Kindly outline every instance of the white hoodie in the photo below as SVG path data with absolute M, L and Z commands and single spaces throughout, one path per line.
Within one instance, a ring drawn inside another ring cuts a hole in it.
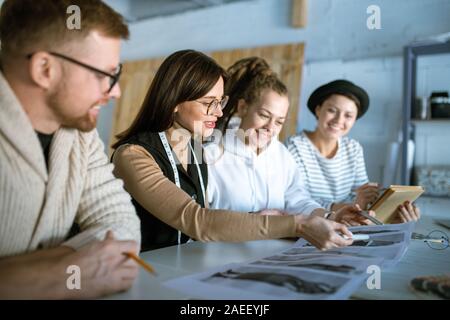
M 244 144 L 236 135 L 237 130 L 228 130 L 223 140 L 223 152 L 218 143 L 211 143 L 205 147 L 205 153 L 208 164 L 208 184 L 207 191 L 210 208 L 252 212 L 267 209 L 278 209 L 293 213 L 300 213 L 309 214 L 314 210 L 322 207 L 313 200 L 301 181 L 300 173 L 294 159 L 284 145 L 274 138 L 266 149 L 258 155 L 249 147 Z

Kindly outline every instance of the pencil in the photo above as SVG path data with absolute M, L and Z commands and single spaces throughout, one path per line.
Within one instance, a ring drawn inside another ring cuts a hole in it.
M 357 213 L 363 216 L 372 222 L 376 225 L 383 225 L 383 222 L 382 222 L 374 217 L 370 216 L 370 214 L 366 211 L 360 211 Z
M 137 262 L 140 265 L 146 270 L 156 276 L 157 274 L 152 266 L 140 258 L 135 254 L 131 252 L 125 252 L 124 255 L 125 255 Z

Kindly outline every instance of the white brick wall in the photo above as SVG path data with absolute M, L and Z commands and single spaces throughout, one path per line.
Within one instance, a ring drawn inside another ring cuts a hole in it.
M 302 82 L 301 109 L 299 116 L 299 129 L 305 128 L 312 129 L 315 124 L 315 119 L 304 106 L 309 95 L 317 86 L 337 78 L 346 78 L 366 88 L 371 98 L 371 109 L 355 126 L 350 135 L 360 141 L 364 147 L 369 176 L 372 181 L 381 181 L 389 142 L 398 140 L 402 106 L 402 47 L 414 40 L 449 31 L 450 23 L 448 16 L 450 1 L 446 0 L 341 0 L 310 0 L 307 29 L 293 29 L 290 24 L 290 0 L 256 0 L 195 11 L 168 17 L 162 17 L 131 25 L 131 40 L 124 46 L 123 55 L 124 60 L 142 59 L 167 55 L 179 49 L 191 48 L 203 51 L 208 51 L 296 42 L 306 42 L 306 65 Z M 447 128 L 424 128 L 420 129 L 416 147 L 417 161 L 432 163 L 439 161 L 450 164 L 448 143 L 450 132 Z M 442 63 L 442 56 L 419 62 L 418 95 L 428 95 L 434 89 L 450 90 L 450 62 Z M 371 4 L 378 4 L 381 9 L 382 29 L 369 31 L 366 27 L 366 7 Z M 112 119 L 113 107 L 102 111 L 99 121 L 99 130 L 104 141 L 108 144 L 110 125 Z M 435 77 L 435 71 L 442 71 L 441 76 Z M 125 11 L 127 5 L 121 4 Z
M 401 48 L 412 41 L 445 32 L 450 31 L 450 19 L 448 19 L 450 8 L 450 0 L 308 0 L 308 24 L 306 28 L 291 28 L 291 0 L 254 0 L 197 10 L 175 15 L 155 18 L 131 25 L 131 40 L 124 46 L 123 55 L 124 59 L 138 59 L 165 56 L 177 50 L 190 48 L 208 52 L 212 51 L 305 41 L 306 45 L 306 61 L 321 61 L 335 59 L 364 59 L 368 57 L 392 56 L 401 54 Z M 369 30 L 366 25 L 368 5 L 379 5 L 381 12 L 381 30 Z M 114 1 L 122 3 L 124 0 Z M 152 5 L 150 0 L 147 5 Z

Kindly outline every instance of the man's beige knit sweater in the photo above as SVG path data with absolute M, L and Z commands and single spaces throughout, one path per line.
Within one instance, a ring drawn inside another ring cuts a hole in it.
M 113 165 L 109 163 L 96 129 L 86 134 L 74 129 L 61 128 L 55 134 L 51 143 L 47 170 L 43 151 L 37 136 L 27 116 L 6 80 L 0 71 L 0 257 L 25 253 L 41 248 L 49 248 L 64 244 L 76 249 L 95 239 L 103 239 L 107 230 L 112 230 L 117 238 L 140 240 L 140 223 L 128 194 L 124 191 L 122 181 L 115 178 L 112 173 Z M 71 239 L 66 239 L 74 221 L 80 226 L 82 232 Z

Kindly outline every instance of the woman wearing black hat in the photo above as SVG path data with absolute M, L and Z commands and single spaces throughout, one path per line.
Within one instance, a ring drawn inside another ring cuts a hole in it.
M 298 164 L 307 188 L 313 198 L 328 210 L 336 210 L 348 203 L 355 203 L 364 209 L 379 196 L 378 183 L 369 183 L 365 165 L 362 146 L 356 141 L 346 136 L 353 126 L 357 119 L 363 116 L 369 107 L 369 97 L 365 90 L 349 81 L 345 80 L 335 80 L 318 88 L 311 94 L 307 104 L 309 109 L 316 117 L 318 121 L 315 130 L 311 132 L 305 131 L 288 139 L 287 146 Z M 398 208 L 398 218 L 395 222 L 405 222 L 420 219 L 420 210 L 410 203 L 405 203 Z

